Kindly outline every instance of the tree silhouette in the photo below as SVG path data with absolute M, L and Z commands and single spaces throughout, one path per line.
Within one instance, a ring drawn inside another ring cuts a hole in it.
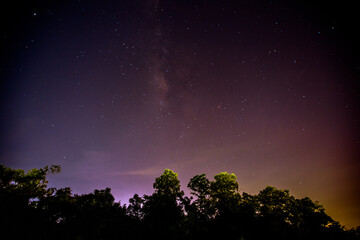
M 180 182 L 178 179 L 178 174 L 167 168 L 162 175 L 156 179 L 153 185 L 155 192 L 150 196 L 144 196 L 144 200 L 143 211 L 145 224 L 147 227 L 148 231 L 161 238 L 167 238 L 169 235 L 176 239 L 181 238 L 180 229 L 184 214 L 183 211 L 183 198 L 184 192 L 180 190 Z
M 143 219 L 143 215 L 142 208 L 144 203 L 144 199 L 139 196 L 138 194 L 134 194 L 134 196 L 133 197 L 129 199 L 129 205 L 127 208 L 127 214 L 132 217 L 138 220 L 142 220 Z
M 197 220 L 202 220 L 206 221 L 211 219 L 214 215 L 215 214 L 215 210 L 211 195 L 210 181 L 207 179 L 205 174 L 200 174 L 202 175 L 197 175 L 193 177 L 190 181 L 187 186 L 191 189 L 191 194 L 195 196 L 196 199 L 193 201 L 192 208 L 194 210 L 190 211 Z
M 49 174 L 55 173 L 60 171 L 60 166 L 47 166 L 41 169 L 33 169 L 26 172 L 24 170 L 20 169 L 15 170 L 0 164 L 0 226 L 8 231 L 13 233 L 13 239 L 28 238 L 38 235 L 39 236 L 44 235 L 40 228 L 44 223 L 44 222 L 39 211 L 35 209 L 36 204 L 31 201 L 41 198 L 47 194 L 47 183 L 46 176 Z M 18 226 L 22 226 L 21 232 L 17 230 Z
M 211 194 L 214 201 L 219 214 L 224 214 L 236 211 L 235 209 L 239 204 L 241 197 L 238 191 L 238 184 L 236 180 L 237 178 L 234 173 L 230 174 L 226 172 L 221 173 L 214 176 L 215 181 L 212 181 L 210 185 L 211 189 Z
M 153 239 L 244 239 L 248 240 L 273 239 L 292 239 L 297 240 L 304 239 L 351 240 L 360 239 L 360 227 L 348 230 L 326 214 L 324 209 L 318 202 L 314 202 L 308 197 L 298 199 L 291 195 L 288 190 L 282 190 L 269 186 L 256 195 L 245 193 L 239 193 L 235 174 L 224 172 L 215 175 L 213 181 L 208 180 L 205 174 L 197 175 L 191 178 L 187 186 L 191 191 L 191 197 L 186 197 L 181 189 L 178 174 L 168 169 L 156 179 L 153 185 L 155 191 L 152 195 L 140 197 L 137 193 L 130 199 L 127 207 L 116 202 L 110 188 L 100 189 L 87 194 L 73 194 L 70 188 L 47 188 L 47 175 L 61 171 L 59 166 L 53 166 L 30 170 L 26 172 L 20 169 L 12 169 L 0 164 L 0 233 L 7 236 L 11 235 L 11 239 L 119 239 L 141 239 L 148 238 Z

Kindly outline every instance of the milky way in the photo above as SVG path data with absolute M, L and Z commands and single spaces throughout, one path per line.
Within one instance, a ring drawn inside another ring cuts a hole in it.
M 9 8 L 6 15 L 1 16 L 3 30 L 1 41 L 1 144 L 0 161 L 10 167 L 27 169 L 60 163 L 63 172 L 49 178 L 50 186 L 63 187 L 70 186 L 75 193 L 86 193 L 98 188 L 111 187 L 116 199 L 124 203 L 134 194 L 151 194 L 153 181 L 166 167 L 178 172 L 184 191 L 189 179 L 196 174 L 206 173 L 209 178 L 222 171 L 232 172 L 237 175 L 241 191 L 255 194 L 268 185 L 290 190 L 291 194 L 300 197 L 308 196 L 322 203 L 330 216 L 349 227 L 360 224 L 359 191 L 359 99 L 357 82 L 359 78 L 359 49 L 353 29 L 359 23 L 350 7 L 319 3 L 301 2 L 290 4 L 262 1 L 244 1 L 231 3 L 226 1 L 199 2 L 169 1 L 96 1 L 92 2 L 66 1 L 59 4 L 45 5 L 39 1 Z

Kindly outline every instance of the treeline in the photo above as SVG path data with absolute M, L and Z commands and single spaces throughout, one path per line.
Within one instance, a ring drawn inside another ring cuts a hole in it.
M 288 190 L 280 190 L 273 187 L 267 187 L 257 195 L 252 195 L 239 192 L 236 176 L 225 172 L 215 175 L 213 181 L 208 180 L 204 174 L 194 176 L 186 186 L 191 190 L 191 197 L 187 197 L 181 189 L 177 174 L 167 168 L 162 175 L 156 179 L 153 185 L 155 192 L 151 195 L 140 196 L 136 194 L 129 200 L 128 206 L 115 202 L 110 188 L 96 190 L 92 193 L 79 195 L 72 193 L 70 188 L 55 189 L 47 187 L 46 175 L 60 171 L 60 166 L 53 166 L 40 169 L 33 169 L 26 172 L 20 169 L 12 169 L 0 164 L 0 220 L 1 240 L 6 236 L 11 236 L 7 239 L 116 239 L 259 239 L 359 239 L 360 228 L 347 230 L 325 213 L 324 209 L 318 202 L 314 202 L 309 198 L 298 199 L 290 195 Z

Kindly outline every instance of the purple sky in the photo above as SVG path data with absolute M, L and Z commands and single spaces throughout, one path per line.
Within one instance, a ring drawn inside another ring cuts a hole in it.
M 359 67 L 359 39 L 354 32 L 359 26 L 352 6 L 340 6 L 320 1 L 316 6 L 307 1 L 285 4 L 275 1 L 233 1 L 190 2 L 178 1 L 64 1 L 60 3 L 44 5 L 43 1 L 10 6 L 1 18 L 2 33 L 1 40 L 1 135 L 0 162 L 14 168 L 30 169 L 52 164 L 61 164 L 62 173 L 49 177 L 51 186 L 62 187 L 70 186 L 75 193 L 88 193 L 97 188 L 111 187 L 116 199 L 124 203 L 134 194 L 151 194 L 153 181 L 168 167 L 178 173 L 184 191 L 190 178 L 197 174 L 206 173 L 209 179 L 223 171 L 235 173 L 242 191 L 256 194 L 268 185 L 288 190 L 297 197 L 309 197 L 320 202 L 331 217 L 348 227 L 360 225 L 359 150 Z

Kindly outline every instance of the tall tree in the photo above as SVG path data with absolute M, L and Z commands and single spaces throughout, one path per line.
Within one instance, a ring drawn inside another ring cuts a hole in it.
M 202 175 L 197 175 L 190 179 L 189 183 L 188 184 L 188 188 L 190 188 L 191 192 L 192 195 L 195 196 L 195 199 L 192 205 L 193 205 L 193 212 L 198 220 L 207 220 L 211 219 L 214 215 L 215 211 L 213 201 L 211 197 L 211 190 L 210 186 L 211 182 L 207 179 L 205 174 L 200 174 Z
M 181 238 L 181 223 L 183 220 L 183 197 L 184 193 L 180 189 L 180 182 L 178 178 L 178 174 L 167 168 L 162 175 L 156 179 L 154 184 L 155 192 L 150 196 L 144 196 L 145 201 L 143 206 L 144 220 L 148 228 L 153 234 L 157 234 L 161 238 L 166 238 L 169 234 L 174 238 Z
M 239 204 L 241 197 L 238 191 L 238 184 L 236 180 L 237 178 L 235 174 L 233 173 L 222 172 L 214 176 L 214 181 L 210 183 L 212 199 L 213 198 L 219 214 L 224 214 L 224 213 L 233 211 Z
M 155 182 L 153 185 L 156 194 L 161 195 L 163 195 L 169 197 L 179 197 L 183 196 L 183 193 L 180 189 L 180 182 L 178 178 L 178 173 L 176 173 L 169 169 L 165 169 L 164 173 L 160 176 L 161 177 L 156 178 Z

